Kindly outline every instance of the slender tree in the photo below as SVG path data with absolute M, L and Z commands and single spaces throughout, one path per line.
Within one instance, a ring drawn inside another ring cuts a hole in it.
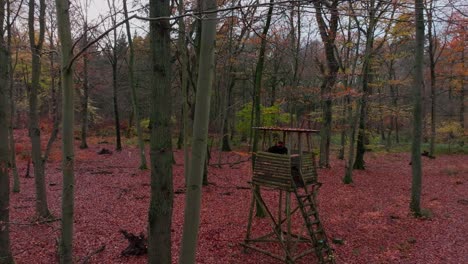
M 112 69 L 112 77 L 113 99 L 114 121 L 115 128 L 116 142 L 116 151 L 121 151 L 122 149 L 121 139 L 120 122 L 120 118 L 118 106 L 118 87 L 117 87 L 119 51 L 117 29 L 117 12 L 115 4 L 115 0 L 107 0 L 108 6 L 110 10 L 111 14 L 110 13 L 112 32 L 112 40 L 109 40 L 107 44 L 106 53 L 107 57 Z
M 369 112 L 369 96 L 373 94 L 372 87 L 375 77 L 373 66 L 375 53 L 381 48 L 384 41 L 381 41 L 379 45 L 375 46 L 375 36 L 379 20 L 387 11 L 391 5 L 393 4 L 385 0 L 373 0 L 364 2 L 364 8 L 366 11 L 366 19 L 362 24 L 354 14 L 353 19 L 354 18 L 359 30 L 362 31 L 365 36 L 365 45 L 363 57 L 362 76 L 362 93 L 359 126 L 356 153 L 356 159 L 353 165 L 354 169 L 365 169 L 365 163 L 364 158 L 365 150 L 366 132 L 367 128 L 366 124 L 368 119 L 367 117 Z M 349 8 L 353 8 L 352 3 Z M 386 38 L 386 33 L 384 39 Z
M 203 172 L 206 158 L 209 117 L 211 96 L 211 91 L 213 83 L 215 65 L 214 58 L 216 34 L 217 15 L 215 11 L 217 10 L 217 4 L 216 0 L 206 0 L 202 2 L 202 10 L 211 12 L 202 17 L 202 24 L 201 41 L 199 61 L 199 68 L 197 86 L 195 116 L 193 132 L 193 140 L 191 166 L 191 174 L 188 179 L 186 199 L 182 245 L 179 262 L 181 264 L 195 264 L 195 259 L 200 218 L 200 214 Z
M 435 157 L 435 148 L 436 126 L 436 114 L 435 112 L 437 103 L 436 90 L 436 75 L 435 71 L 436 65 L 436 47 L 435 30 L 433 18 L 433 14 L 434 10 L 433 8 L 434 4 L 434 0 L 430 0 L 428 5 L 427 0 L 425 6 L 427 17 L 427 25 L 428 29 L 427 36 L 429 44 L 428 47 L 429 64 L 430 70 L 430 80 L 431 102 L 431 111 L 430 109 L 431 117 L 431 126 L 429 154 L 431 157 Z M 432 31 L 434 27 L 434 32 Z
M 416 31 L 415 52 L 415 57 L 413 93 L 413 101 L 414 105 L 413 114 L 413 137 L 411 154 L 412 158 L 412 183 L 410 208 L 413 213 L 417 216 L 421 215 L 420 198 L 421 194 L 422 178 L 421 150 L 422 130 L 422 104 L 421 93 L 424 86 L 423 79 L 423 69 L 424 61 L 423 63 L 424 47 L 424 33 L 425 29 L 424 20 L 424 7 L 423 0 L 415 0 L 415 27 Z
M 267 40 L 267 35 L 270 28 L 272 13 L 273 15 L 274 0 L 270 0 L 270 3 L 265 24 L 263 28 L 262 34 L 260 35 L 261 41 L 260 45 L 260 49 L 256 66 L 255 70 L 254 87 L 254 91 L 253 116 L 252 123 L 253 121 L 253 126 L 257 127 L 261 125 L 261 106 L 260 95 L 262 87 L 262 81 L 265 59 L 266 48 Z M 254 153 L 258 151 L 259 133 L 259 129 L 253 129 L 253 139 L 252 152 Z M 257 200 L 256 207 L 256 217 L 264 217 L 265 213 L 262 209 Z M 252 169 L 255 165 L 255 159 L 252 159 Z M 260 190 L 257 186 L 256 192 L 260 192 Z
M 338 8 L 339 0 L 324 0 L 313 0 L 313 4 L 315 9 L 316 19 L 322 41 L 325 47 L 325 52 L 327 64 L 327 70 L 323 72 L 325 78 L 324 78 L 320 88 L 321 90 L 322 104 L 323 118 L 321 131 L 320 154 L 319 165 L 322 167 L 330 167 L 329 159 L 330 153 L 331 128 L 332 122 L 332 89 L 336 82 L 339 65 L 335 53 L 335 43 L 338 25 L 339 15 Z M 330 11 L 330 18 L 326 18 L 325 10 Z
M 11 5 L 11 1 L 6 1 L 6 16 L 6 23 L 7 39 L 8 63 L 9 68 L 8 75 L 9 99 L 10 110 L 9 123 L 9 135 L 10 153 L 10 157 L 11 171 L 12 169 L 14 183 L 13 184 L 13 192 L 17 193 L 20 192 L 20 183 L 18 170 L 16 162 L 16 150 L 13 130 L 14 124 L 15 107 L 14 92 L 14 67 L 11 53 L 12 37 L 12 28 L 14 22 L 11 15 L 12 9 Z M 21 5 L 18 6 L 18 12 L 20 11 Z
M 151 145 L 150 150 L 151 172 L 151 194 L 148 221 L 148 241 L 149 263 L 171 263 L 171 229 L 173 205 L 173 190 L 172 173 L 173 159 L 171 135 L 171 55 L 170 35 L 171 27 L 168 17 L 171 15 L 169 0 L 150 0 L 150 18 L 159 19 L 150 21 L 150 44 L 152 64 L 152 74 L 153 78 L 152 89 L 152 107 L 150 120 L 151 124 Z
M 41 132 L 39 126 L 38 95 L 40 88 L 41 64 L 42 51 L 45 33 L 45 11 L 46 9 L 45 0 L 39 0 L 39 34 L 37 42 L 36 41 L 35 21 L 36 15 L 35 13 L 36 1 L 30 0 L 29 3 L 29 14 L 28 18 L 29 36 L 32 58 L 32 65 L 31 67 L 32 73 L 29 96 L 29 105 L 30 109 L 29 114 L 29 134 L 32 146 L 31 153 L 32 159 L 34 166 L 34 172 L 36 192 L 36 212 L 39 217 L 47 218 L 52 216 L 51 215 L 48 208 L 45 178 L 45 163 L 46 159 L 42 156 L 41 143 Z
M 86 50 L 83 55 L 83 79 L 82 88 L 83 92 L 81 98 L 81 138 L 80 149 L 87 149 L 88 147 L 87 141 L 88 121 L 89 114 L 88 113 L 89 88 L 89 56 Z M 82 48 L 86 47 L 88 44 L 88 13 L 89 1 L 85 0 L 83 10 L 82 9 L 83 15 L 83 27 Z
M 463 129 L 465 134 L 468 133 L 468 102 L 466 99 L 466 90 L 465 86 L 466 82 L 466 75 L 467 75 L 465 63 L 465 53 L 466 45 L 462 44 L 461 51 L 461 67 L 460 86 L 460 112 L 459 119 L 461 128 Z M 460 36 L 463 42 L 466 43 L 467 35 L 467 27 L 466 23 L 460 26 Z
M 10 190 L 9 167 L 10 156 L 9 155 L 9 134 L 8 129 L 9 123 L 8 94 L 8 73 L 9 68 L 8 61 L 8 49 L 4 39 L 5 35 L 4 25 L 5 17 L 5 0 L 0 0 L 0 140 L 0 220 L 0 264 L 13 264 L 14 261 L 10 246 L 9 229 L 9 214 Z
M 353 107 L 351 101 L 351 94 L 347 94 L 346 99 L 345 107 L 348 113 L 348 117 L 349 129 L 348 133 L 349 143 L 348 158 L 346 162 L 345 169 L 345 175 L 343 179 L 343 183 L 348 184 L 353 182 L 352 173 L 353 175 L 353 166 L 355 159 L 355 153 L 356 133 L 359 123 L 360 103 L 361 102 L 357 101 L 355 109 L 355 113 L 353 116 Z M 356 38 L 357 40 L 354 46 L 354 56 L 351 55 L 351 46 L 346 44 L 344 58 L 342 64 L 342 68 L 345 73 L 345 87 L 353 87 L 355 83 L 356 77 L 355 75 L 357 66 L 357 61 L 355 58 L 351 63 L 351 57 L 357 58 L 359 53 L 359 48 L 361 39 L 360 37 L 362 32 L 358 30 Z M 352 34 L 351 25 L 352 18 L 348 16 L 348 34 L 346 43 L 352 43 Z M 342 144 L 342 150 L 344 154 L 345 143 L 343 139 Z M 346 68 L 351 67 L 351 71 L 348 75 Z M 352 4 L 350 1 L 350 5 Z
M 186 27 L 185 22 L 183 17 L 178 20 L 179 32 L 179 38 L 177 43 L 181 73 L 181 83 L 182 101 L 183 136 L 184 166 L 184 170 L 185 182 L 187 185 L 190 169 L 189 170 L 190 161 L 189 145 L 190 141 L 190 122 L 189 113 L 190 109 L 189 100 L 189 91 L 188 60 L 186 34 Z M 179 0 L 177 9 L 179 14 L 183 14 L 184 10 L 184 0 Z
M 73 140 L 74 108 L 73 69 L 72 65 L 73 51 L 70 21 L 70 4 L 69 0 L 56 0 L 57 18 L 58 34 L 61 45 L 61 74 L 62 96 L 62 165 L 63 176 L 62 201 L 61 235 L 59 252 L 60 258 L 60 263 L 65 264 L 73 263 L 72 247 L 73 237 L 74 201 L 74 149 Z
M 130 29 L 130 23 L 128 19 L 127 1 L 123 0 L 124 14 L 126 21 L 126 27 L 127 37 L 129 48 L 129 60 L 128 64 L 129 76 L 129 80 L 131 88 L 131 98 L 133 109 L 133 113 L 135 116 L 135 124 L 137 132 L 139 150 L 140 152 L 140 169 L 147 169 L 147 166 L 145 152 L 145 148 L 143 138 L 143 134 L 140 122 L 140 117 L 136 88 L 136 83 L 134 73 L 134 49 L 132 37 Z

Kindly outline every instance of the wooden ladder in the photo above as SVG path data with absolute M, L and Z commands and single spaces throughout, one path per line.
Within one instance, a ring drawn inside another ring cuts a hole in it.
M 305 186 L 305 188 L 301 188 L 294 186 L 293 190 L 297 199 L 298 203 L 299 210 L 301 211 L 306 227 L 308 233 L 310 237 L 310 242 L 314 248 L 316 254 L 320 263 L 335 263 L 335 259 L 333 254 L 333 250 L 330 246 L 324 229 L 319 218 L 317 205 L 316 204 L 316 198 L 315 200 L 316 193 L 321 184 L 317 183 L 312 185 L 312 190 L 309 192 Z

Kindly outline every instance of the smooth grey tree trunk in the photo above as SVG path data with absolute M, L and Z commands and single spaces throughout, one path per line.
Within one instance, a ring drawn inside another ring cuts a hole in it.
M 71 63 L 73 56 L 72 42 L 70 21 L 69 4 L 69 0 L 56 0 L 57 17 L 58 33 L 61 44 L 61 74 L 62 96 L 62 165 L 63 176 L 62 197 L 62 203 L 61 234 L 59 246 L 59 256 L 61 264 L 66 264 L 73 263 L 73 230 L 74 208 L 74 147 L 73 143 L 74 105 L 73 70 Z
M 6 44 L 4 40 L 5 2 L 4 0 L 0 0 L 0 140 L 0 221 L 0 264 L 13 264 L 14 261 L 10 245 L 9 226 L 10 220 L 9 216 L 10 200 L 10 189 L 9 166 L 10 157 L 9 154 L 9 133 L 8 129 L 9 123 L 9 117 L 8 100 L 9 94 L 8 87 L 8 70 L 9 68 L 8 61 L 9 52 Z
M 131 99 L 133 108 L 133 112 L 135 120 L 135 124 L 137 132 L 139 150 L 140 152 L 140 169 L 143 170 L 147 169 L 147 165 L 145 153 L 145 148 L 143 138 L 143 134 L 140 122 L 140 119 L 136 89 L 136 83 L 134 73 L 134 49 L 133 42 L 130 29 L 130 24 L 128 18 L 127 1 L 123 0 L 124 13 L 126 21 L 126 27 L 127 37 L 129 48 L 129 60 L 128 64 L 129 68 L 129 80 L 131 88 Z
M 150 44 L 152 63 L 152 70 L 153 80 L 152 89 L 151 134 L 151 146 L 150 150 L 151 172 L 151 194 L 148 221 L 148 262 L 152 264 L 159 263 L 170 264 L 172 260 L 171 247 L 171 229 L 173 205 L 173 189 L 172 174 L 173 158 L 171 134 L 171 56 L 170 35 L 171 27 L 170 22 L 167 18 L 171 13 L 169 0 L 150 0 L 150 17 L 159 19 L 160 20 L 150 22 Z
M 41 64 L 42 50 L 44 40 L 45 28 L 45 0 L 39 0 L 39 34 L 37 43 L 36 44 L 35 25 L 35 6 L 36 4 L 34 0 L 30 0 L 29 5 L 29 9 L 28 24 L 30 44 L 32 56 L 32 64 L 31 69 L 32 73 L 29 96 L 29 135 L 32 147 L 31 154 L 34 167 L 34 173 L 36 193 L 36 213 L 38 217 L 45 218 L 51 217 L 48 207 L 45 179 L 45 160 L 42 156 L 41 143 L 41 132 L 39 126 L 38 94 L 40 89 Z
M 215 62 L 214 57 L 216 36 L 217 12 L 211 12 L 203 16 L 202 24 L 201 41 L 199 61 L 199 68 L 197 86 L 195 115 L 193 131 L 193 144 L 192 149 L 191 172 L 187 186 L 186 203 L 184 217 L 184 223 L 182 243 L 179 262 L 181 264 L 194 264 L 196 259 L 197 239 L 199 227 L 203 173 L 206 160 L 209 117 L 211 97 L 215 66 Z M 216 0 L 204 0 L 202 8 L 203 11 L 217 11 L 217 6 Z
M 423 0 L 415 0 L 415 28 L 416 32 L 415 55 L 413 98 L 414 107 L 413 112 L 413 137 L 411 154 L 412 158 L 412 180 L 410 210 L 417 216 L 421 215 L 421 209 L 420 202 L 422 182 L 421 146 L 422 134 L 422 103 L 421 92 L 424 87 L 423 78 L 423 72 L 424 40 L 424 18 L 423 11 L 424 9 Z

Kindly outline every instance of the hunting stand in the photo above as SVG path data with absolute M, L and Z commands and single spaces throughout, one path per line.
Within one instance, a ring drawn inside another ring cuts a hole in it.
M 263 133 L 263 149 L 265 149 L 265 141 L 269 140 L 271 146 L 272 135 L 278 141 L 280 134 L 288 149 L 288 154 L 284 155 L 260 151 L 253 154 L 254 163 L 252 180 L 250 183 L 252 192 L 246 238 L 241 244 L 246 249 L 252 249 L 272 257 L 283 261 L 288 264 L 293 264 L 297 260 L 311 253 L 315 253 L 318 259 L 318 263 L 335 263 L 333 250 L 330 246 L 324 229 L 319 219 L 316 197 L 321 184 L 317 180 L 317 174 L 315 162 L 315 156 L 312 150 L 312 136 L 320 131 L 310 129 L 255 127 Z M 255 237 L 253 233 L 254 217 L 254 208 L 255 202 L 263 209 L 271 226 L 272 230 Z M 269 191 L 268 195 L 278 197 L 278 204 L 273 204 L 265 200 L 258 190 Z M 300 229 L 293 225 L 293 220 L 300 221 L 304 223 Z M 301 142 L 304 136 L 306 140 L 307 150 L 303 151 Z M 296 202 L 291 203 L 291 197 L 295 197 Z

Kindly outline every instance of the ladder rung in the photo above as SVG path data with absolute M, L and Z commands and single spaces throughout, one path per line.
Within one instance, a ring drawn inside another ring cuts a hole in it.
M 323 234 L 324 232 L 324 230 L 322 229 L 318 229 L 312 232 L 315 232 L 313 233 L 319 234 Z
M 315 215 L 317 214 L 317 211 L 308 211 L 306 212 L 308 216 Z
M 309 207 L 314 205 L 314 203 L 313 202 L 305 201 L 303 203 L 304 208 L 305 207 Z
M 310 222 L 308 221 L 307 225 L 308 224 L 309 226 L 316 225 L 320 224 L 320 221 L 318 220 Z
M 312 193 L 301 194 L 297 193 L 296 194 L 297 197 L 302 199 L 303 198 L 312 197 Z

